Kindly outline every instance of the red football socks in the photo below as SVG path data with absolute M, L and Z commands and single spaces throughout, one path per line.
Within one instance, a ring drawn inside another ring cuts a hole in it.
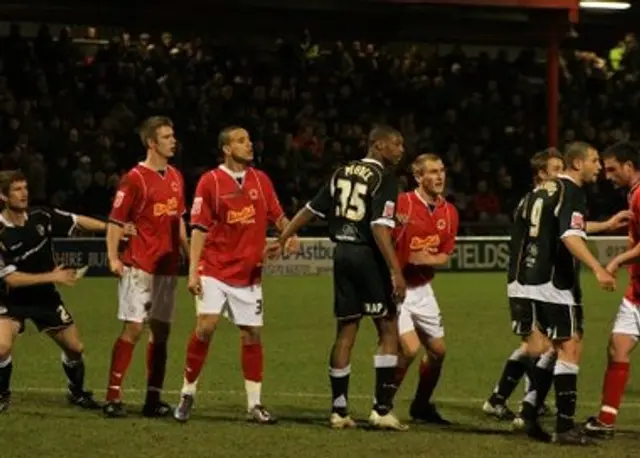
M 256 382 L 261 382 L 263 377 L 263 346 L 259 343 L 253 343 L 255 344 L 242 345 L 241 354 L 243 375 L 244 375 L 245 380 Z
M 112 356 L 109 374 L 109 380 L 106 399 L 108 403 L 120 400 L 121 394 L 121 387 L 132 358 L 133 351 L 135 345 L 132 343 L 119 338 L 115 343 L 113 347 Z
M 613 425 L 615 422 L 629 376 L 630 364 L 628 363 L 611 362 L 608 366 L 604 378 L 601 409 L 598 417 L 599 421 L 607 425 Z
M 209 341 L 201 341 L 193 331 L 188 342 L 184 376 L 187 383 L 193 383 L 197 381 L 202 369 L 208 353 L 209 345 Z

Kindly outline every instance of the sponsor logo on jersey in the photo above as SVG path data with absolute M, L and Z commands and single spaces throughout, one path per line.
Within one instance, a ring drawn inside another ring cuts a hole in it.
M 239 211 L 231 210 L 228 211 L 226 220 L 228 224 L 251 224 L 255 223 L 255 219 L 256 211 L 254 205 L 249 205 L 251 206 L 246 206 Z
M 440 245 L 440 238 L 437 234 L 435 235 L 431 235 L 424 237 L 419 237 L 415 236 L 411 238 L 410 243 L 410 247 L 409 247 L 411 251 L 418 251 L 430 248 L 437 247 Z
M 35 226 L 38 233 L 40 236 L 44 236 L 45 232 L 45 229 L 43 225 L 39 224 Z
M 172 180 L 170 187 L 171 185 L 171 189 L 175 192 L 178 192 L 179 190 L 179 186 L 177 182 L 173 181 Z
M 153 212 L 154 216 L 158 217 L 163 216 L 176 216 L 178 213 L 178 199 L 174 197 L 167 200 L 166 203 L 160 202 L 153 204 Z
M 203 198 L 201 197 L 196 197 L 193 202 L 191 210 L 191 215 L 199 215 L 201 212 L 202 208 Z
M 579 230 L 583 230 L 585 226 L 584 217 L 580 212 L 574 212 L 571 214 L 570 227 L 572 229 Z
M 258 198 L 258 191 L 255 189 L 250 189 L 249 192 L 249 197 L 253 200 L 257 200 Z
M 436 225 L 437 229 L 441 231 L 445 229 L 447 225 L 445 220 L 443 219 L 438 219 Z

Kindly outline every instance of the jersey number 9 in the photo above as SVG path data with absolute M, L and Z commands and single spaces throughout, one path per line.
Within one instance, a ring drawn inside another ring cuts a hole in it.
M 343 179 L 337 179 L 335 183 L 334 196 L 337 191 L 336 216 L 350 221 L 357 222 L 362 220 L 366 214 L 365 198 L 367 194 L 368 189 L 366 185 L 361 183 L 354 183 L 349 180 Z
M 542 211 L 543 203 L 544 203 L 542 198 L 537 198 L 534 202 L 531 208 L 529 220 L 530 220 L 529 231 L 529 236 L 533 238 L 537 237 L 539 235 L 540 227 L 540 223 Z

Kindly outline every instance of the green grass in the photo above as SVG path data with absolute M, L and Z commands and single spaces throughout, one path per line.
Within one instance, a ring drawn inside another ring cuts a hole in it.
M 14 354 L 14 403 L 10 411 L 0 417 L 0 456 L 5 457 L 176 457 L 217 456 L 224 457 L 331 457 L 336 456 L 457 457 L 545 455 L 549 457 L 578 456 L 578 450 L 535 444 L 510 432 L 508 427 L 484 416 L 479 408 L 492 389 L 504 362 L 518 341 L 510 332 L 503 274 L 459 274 L 440 274 L 434 284 L 444 315 L 448 353 L 444 374 L 436 395 L 442 414 L 459 424 L 449 429 L 415 426 L 406 434 L 373 432 L 362 430 L 335 432 L 326 427 L 330 402 L 327 377 L 328 350 L 334 333 L 331 302 L 331 282 L 329 278 L 267 278 L 265 288 L 266 325 L 265 329 L 266 361 L 263 401 L 283 420 L 278 426 L 262 427 L 244 423 L 243 383 L 239 363 L 239 342 L 236 330 L 226 322 L 217 333 L 199 388 L 196 413 L 187 425 L 179 425 L 170 420 L 146 420 L 136 414 L 144 393 L 144 346 L 139 345 L 125 384 L 125 400 L 135 412 L 126 420 L 105 420 L 99 414 L 77 410 L 66 405 L 59 352 L 48 338 L 37 335 L 32 325 L 17 342 Z M 120 327 L 116 319 L 116 285 L 114 279 L 86 279 L 74 288 L 62 291 L 81 331 L 86 348 L 88 386 L 103 396 L 111 347 Z M 590 277 L 585 275 L 586 319 L 586 347 L 580 375 L 579 419 L 596 412 L 605 362 L 605 344 L 622 293 L 607 294 L 599 291 Z M 351 409 L 357 420 L 365 420 L 369 413 L 373 383 L 372 354 L 376 343 L 371 324 L 363 328 L 353 358 Z M 181 283 L 178 311 L 171 340 L 166 399 L 174 404 L 178 397 L 186 339 L 193 323 L 193 302 Z M 632 379 L 620 417 L 620 433 L 615 440 L 588 452 L 594 456 L 630 456 L 640 437 L 640 393 L 634 392 Z M 414 370 L 400 392 L 396 411 L 400 417 L 407 418 L 408 403 L 416 383 Z M 519 386 L 513 402 L 519 401 L 522 390 Z

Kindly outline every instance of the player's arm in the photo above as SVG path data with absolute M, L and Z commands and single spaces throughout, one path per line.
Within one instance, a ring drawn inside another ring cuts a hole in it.
M 372 214 L 371 229 L 376 243 L 382 254 L 389 269 L 394 277 L 398 276 L 402 277 L 402 269 L 394 248 L 392 233 L 396 223 L 395 218 L 395 213 L 398 196 L 398 187 L 396 181 L 390 176 L 384 176 L 379 190 L 372 197 Z
M 607 220 L 605 221 L 588 221 L 586 224 L 586 234 L 592 234 L 611 231 L 619 229 L 625 227 L 632 216 L 632 212 L 628 210 L 624 210 L 619 212 Z
M 127 175 L 123 179 L 115 196 L 106 229 L 106 236 L 107 254 L 111 269 L 120 270 L 118 267 L 119 262 L 119 245 L 125 234 L 125 223 L 132 220 L 132 210 L 140 197 L 139 183 L 131 176 Z
M 626 251 L 616 256 L 611 260 L 607 266 L 607 270 L 611 272 L 615 272 L 619 267 L 628 264 L 635 263 L 640 261 L 640 242 L 633 247 Z
M 199 181 L 196 190 L 190 213 L 192 230 L 188 253 L 189 253 L 189 277 L 193 278 L 197 277 L 199 264 L 205 244 L 207 235 L 210 228 L 215 222 L 215 217 L 217 210 L 217 206 L 215 200 L 212 196 L 216 196 L 217 192 L 216 180 L 211 178 L 211 174 L 207 172 Z
M 284 224 L 277 243 L 283 248 L 287 241 L 296 234 L 299 230 L 310 222 L 316 217 L 326 219 L 327 213 L 333 209 L 333 199 L 331 193 L 331 184 L 326 182 L 313 199 L 304 206 L 293 218 L 288 224 Z
M 16 266 L 13 262 L 9 261 L 10 257 L 5 252 L 0 252 L 0 281 L 2 281 L 10 288 L 20 288 L 44 284 L 57 283 L 73 284 L 75 275 L 75 269 L 67 269 L 57 268 L 53 271 L 44 273 L 29 273 L 18 271 Z
M 560 237 L 562 242 L 573 256 L 597 274 L 601 273 L 605 270 L 590 251 L 585 241 L 587 237 L 584 216 L 586 209 L 581 197 L 572 195 L 574 193 L 567 190 L 567 195 L 560 197 L 561 200 L 556 207 L 555 212 L 558 218 L 559 223 Z
M 76 225 L 82 229 L 86 231 L 93 232 L 106 232 L 107 227 L 107 223 L 98 219 L 82 215 L 76 215 Z

